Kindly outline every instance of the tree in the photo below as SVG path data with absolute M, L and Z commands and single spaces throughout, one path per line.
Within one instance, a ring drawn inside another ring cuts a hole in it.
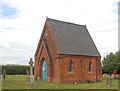
M 103 73 L 107 73 L 112 74 L 115 69 L 117 72 L 118 73 L 120 73 L 118 69 L 118 60 L 120 60 L 120 51 L 116 52 L 115 54 L 111 53 L 105 57 L 104 58 L 102 61 L 103 63 L 103 68 L 102 66 Z

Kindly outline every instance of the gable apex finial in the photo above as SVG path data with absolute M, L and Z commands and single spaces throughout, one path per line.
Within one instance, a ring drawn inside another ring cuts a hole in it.
M 46 16 L 46 20 L 48 17 L 49 16 Z

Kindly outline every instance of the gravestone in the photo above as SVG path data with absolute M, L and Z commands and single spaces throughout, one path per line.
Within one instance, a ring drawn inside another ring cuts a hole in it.
M 29 71 L 27 69 L 27 80 L 28 82 Z
M 27 69 L 27 76 L 29 76 L 29 71 Z
M 3 81 L 5 81 L 6 73 L 5 69 L 4 68 L 3 75 Z
M 106 80 L 106 85 L 108 86 L 112 86 L 112 77 L 108 77 Z
M 33 61 L 31 57 L 29 62 L 30 66 L 30 74 L 27 79 L 28 80 L 27 84 L 28 86 L 32 86 L 36 85 L 35 80 L 33 74 L 33 68 L 32 64 L 33 66 Z M 27 76 L 29 74 L 27 71 Z

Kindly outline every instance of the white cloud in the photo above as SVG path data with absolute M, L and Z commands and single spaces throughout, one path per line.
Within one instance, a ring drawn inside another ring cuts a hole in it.
M 13 19 L 0 19 L 0 45 L 4 47 L 1 52 L 2 52 L 2 60 L 6 61 L 0 63 L 6 64 L 7 62 L 11 62 L 19 64 L 24 64 L 24 61 L 29 59 L 29 57 L 33 57 L 40 37 L 45 21 L 46 17 L 47 16 L 51 18 L 66 21 L 75 23 L 83 25 L 86 24 L 89 31 L 98 49 L 101 53 L 102 55 L 106 55 L 103 53 L 113 52 L 117 51 L 118 43 L 118 31 L 117 33 L 118 28 L 117 19 L 118 21 L 118 16 L 116 12 L 116 7 L 118 0 L 58 0 L 8 0 L 1 0 L 6 3 L 10 4 L 11 7 L 15 7 L 16 8 L 20 11 L 18 17 Z M 10 58 L 10 60 L 5 59 L 5 57 Z M 24 48 L 28 48 L 25 51 Z M 22 58 L 20 60 L 19 56 L 20 57 Z M 13 54 L 10 53 L 13 52 Z
M 26 44 L 24 44 L 20 42 L 14 42 L 9 44 L 11 45 L 8 47 L 7 47 L 0 45 L 0 51 L 1 49 L 0 54 L 1 54 L 0 57 L 1 59 L 0 64 L 7 64 L 5 63 L 9 64 L 7 63 L 16 64 L 28 64 L 29 60 L 29 58 L 33 57 L 32 58 L 34 57 L 34 48 L 33 48 L 30 46 Z

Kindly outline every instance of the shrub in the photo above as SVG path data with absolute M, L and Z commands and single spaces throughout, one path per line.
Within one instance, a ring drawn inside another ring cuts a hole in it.
M 89 80 L 86 80 L 86 83 L 91 83 L 93 81 Z
M 27 74 L 27 70 L 29 71 L 30 67 L 26 65 L 2 65 L 2 73 L 4 69 L 5 69 L 7 75 L 16 75 L 16 74 L 19 74 L 19 75 L 26 75 Z M 33 72 L 34 72 L 34 69 L 33 69 Z M 34 68 L 34 67 L 33 67 Z
M 35 80 L 37 80 L 37 77 L 39 76 L 35 76 Z

